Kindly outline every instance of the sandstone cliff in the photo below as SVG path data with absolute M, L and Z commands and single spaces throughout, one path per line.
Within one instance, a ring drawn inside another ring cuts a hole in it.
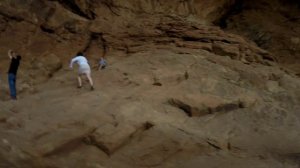
M 214 0 L 131 0 L 124 1 L 106 0 L 1 0 L 0 5 L 0 116 L 0 167 L 11 168 L 68 168 L 130 168 L 157 167 L 161 168 L 206 167 L 250 168 L 254 167 L 267 168 L 299 168 L 300 138 L 299 130 L 300 126 L 300 83 L 297 59 L 298 49 L 298 20 L 299 6 L 297 1 L 256 1 Z M 92 66 L 96 90 L 90 93 L 85 82 L 83 89 L 77 89 L 75 72 L 68 70 L 69 60 L 79 51 L 84 51 Z M 7 49 L 14 49 L 23 56 L 18 76 L 18 101 L 9 101 L 6 74 L 8 66 Z M 103 55 L 109 64 L 106 70 L 96 71 L 97 62 Z M 283 16 L 290 19 L 284 25 L 281 21 Z M 287 48 L 291 42 L 294 48 Z M 256 18 L 263 18 L 266 22 Z

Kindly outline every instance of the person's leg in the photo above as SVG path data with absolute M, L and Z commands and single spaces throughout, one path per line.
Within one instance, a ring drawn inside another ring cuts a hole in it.
M 78 77 L 78 88 L 81 88 L 82 86 L 82 81 L 80 75 L 78 75 L 77 79 Z
M 93 83 L 93 81 L 91 77 L 91 73 L 86 73 L 86 75 L 88 79 L 91 86 L 91 90 L 94 90 Z
M 10 95 L 12 99 L 16 99 L 16 75 L 10 73 L 9 75 L 8 73 L 8 79 L 10 91 Z

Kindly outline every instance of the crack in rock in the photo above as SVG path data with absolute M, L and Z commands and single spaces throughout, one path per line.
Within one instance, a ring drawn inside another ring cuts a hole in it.
M 240 101 L 225 103 L 219 104 L 218 106 L 214 107 L 210 107 L 202 104 L 201 107 L 199 107 L 193 106 L 187 103 L 177 99 L 171 98 L 173 99 L 169 99 L 168 103 L 173 106 L 182 110 L 190 117 L 199 117 L 214 113 L 221 112 L 227 112 L 236 110 L 241 108 L 245 108 L 244 103 L 245 105 L 245 103 L 239 100 Z

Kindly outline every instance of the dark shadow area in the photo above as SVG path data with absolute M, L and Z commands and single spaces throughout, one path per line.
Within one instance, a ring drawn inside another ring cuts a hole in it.
M 95 13 L 94 12 L 90 10 L 86 11 L 82 11 L 82 9 L 78 6 L 74 0 L 58 0 L 58 1 L 63 7 L 76 14 L 80 16 L 90 20 L 94 20 L 96 17 Z
M 240 13 L 247 8 L 246 7 L 244 0 L 236 0 L 235 2 L 230 8 L 220 19 L 215 21 L 214 24 L 221 27 L 223 29 L 227 28 L 227 21 L 231 16 L 236 15 Z

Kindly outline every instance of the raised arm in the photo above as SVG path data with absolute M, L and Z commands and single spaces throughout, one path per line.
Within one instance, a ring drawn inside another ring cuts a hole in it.
M 13 58 L 12 51 L 13 50 L 9 50 L 8 53 L 9 58 L 12 59 Z

